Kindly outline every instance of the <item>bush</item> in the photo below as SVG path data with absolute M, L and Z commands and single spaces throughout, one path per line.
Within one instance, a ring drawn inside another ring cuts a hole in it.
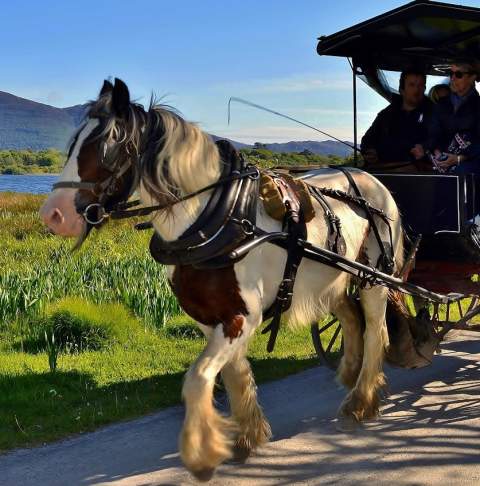
M 164 327 L 163 332 L 166 336 L 171 338 L 192 339 L 200 339 L 204 338 L 204 335 L 196 323 L 188 317 L 184 315 L 181 315 L 171 318 L 167 325 Z
M 54 337 L 55 345 L 61 352 L 72 352 L 93 351 L 107 348 L 115 344 L 123 344 L 128 342 L 131 338 L 141 333 L 142 329 L 138 320 L 130 315 L 128 311 L 120 304 L 94 304 L 79 298 L 65 298 L 48 308 L 45 315 L 30 320 L 26 338 L 23 342 L 24 351 L 39 352 L 47 350 L 49 343 L 45 338 L 46 334 L 49 338 Z

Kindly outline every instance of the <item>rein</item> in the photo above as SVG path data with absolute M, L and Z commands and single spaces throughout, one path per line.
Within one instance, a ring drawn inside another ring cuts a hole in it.
M 252 180 L 256 180 L 260 178 L 260 173 L 257 167 L 253 166 L 247 166 L 246 170 L 242 172 L 236 171 L 229 176 L 218 179 L 216 182 L 202 188 L 177 199 L 173 202 L 127 210 L 127 208 L 137 206 L 141 204 L 139 200 L 123 203 L 119 203 L 113 210 L 106 213 L 106 217 L 110 217 L 113 219 L 124 219 L 137 216 L 145 216 L 157 211 L 167 209 L 198 195 L 221 185 L 248 177 Z
M 254 181 L 260 178 L 260 172 L 258 168 L 252 165 L 247 165 L 244 171 L 235 170 L 228 176 L 220 178 L 215 182 L 175 200 L 175 201 L 161 204 L 133 209 L 128 209 L 141 205 L 140 200 L 128 201 L 119 203 L 110 210 L 107 210 L 101 200 L 111 194 L 110 188 L 114 187 L 117 180 L 127 171 L 130 164 L 124 164 L 118 174 L 109 177 L 100 183 L 71 181 L 62 181 L 54 184 L 52 189 L 63 188 L 73 188 L 86 190 L 92 192 L 95 196 L 100 197 L 100 202 L 90 204 L 83 210 L 82 215 L 86 222 L 94 226 L 98 225 L 108 218 L 117 220 L 140 216 L 145 216 L 157 211 L 168 209 L 178 204 L 224 184 L 243 179 L 247 177 Z M 94 209 L 97 211 L 97 219 L 92 219 L 89 213 Z

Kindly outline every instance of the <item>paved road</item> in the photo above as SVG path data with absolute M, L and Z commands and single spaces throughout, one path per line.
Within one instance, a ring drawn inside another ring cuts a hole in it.
M 380 418 L 349 434 L 337 432 L 333 418 L 344 392 L 335 385 L 333 373 L 319 367 L 261 387 L 259 393 L 274 432 L 273 441 L 243 465 L 223 464 L 209 485 L 284 485 L 288 484 L 397 485 L 480 484 L 480 341 L 477 334 L 462 333 L 443 346 L 444 352 L 436 357 L 432 366 L 419 370 L 387 370 L 391 393 Z M 65 441 L 35 449 L 17 451 L 0 457 L 0 485 L 5 486 L 61 486 L 94 485 L 143 486 L 189 484 L 197 484 L 181 466 L 177 452 L 177 437 L 183 414 L 182 407 L 175 407 L 145 418 L 109 427 Z

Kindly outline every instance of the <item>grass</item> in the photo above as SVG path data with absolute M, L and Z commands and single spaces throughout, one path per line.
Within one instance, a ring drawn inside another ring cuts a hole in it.
M 181 311 L 168 285 L 164 269 L 151 258 L 148 251 L 149 232 L 136 232 L 131 229 L 133 222 L 125 222 L 109 225 L 99 233 L 94 232 L 79 252 L 71 254 L 73 242 L 49 235 L 38 219 L 38 209 L 44 197 L 40 196 L 0 193 L 0 269 L 0 325 L 25 316 L 33 317 L 43 312 L 48 304 L 66 296 L 82 297 L 94 302 L 118 302 L 123 304 L 137 316 L 145 320 L 147 324 L 155 328 L 163 327 L 168 319 Z
M 0 451 L 22 446 L 29 446 L 60 438 L 68 434 L 83 432 L 114 421 L 136 417 L 180 402 L 181 386 L 184 373 L 190 364 L 205 346 L 205 339 L 196 337 L 174 337 L 163 331 L 154 333 L 137 327 L 127 341 L 115 344 L 103 350 L 59 355 L 56 373 L 50 373 L 46 352 L 33 354 L 5 349 L 0 353 Z M 275 350 L 271 355 L 265 351 L 267 338 L 258 333 L 254 338 L 250 347 L 249 355 L 257 382 L 260 383 L 301 371 L 317 363 L 308 329 L 293 331 L 281 330 Z M 193 323 L 186 318 L 181 324 L 177 317 L 177 323 L 167 325 L 190 329 Z M 132 322 L 128 329 L 135 329 L 135 318 L 131 316 Z
M 70 434 L 83 432 L 111 422 L 137 417 L 180 402 L 181 385 L 184 373 L 206 344 L 194 323 L 181 312 L 166 280 L 164 269 L 151 258 L 148 252 L 149 232 L 134 232 L 131 221 L 110 225 L 98 233 L 94 232 L 79 252 L 71 254 L 72 242 L 48 235 L 36 216 L 44 197 L 0 192 L 0 451 L 47 442 Z M 300 371 L 317 363 L 308 329 L 293 331 L 281 330 L 274 353 L 266 353 L 267 336 L 257 335 L 251 345 L 249 354 L 258 384 Z M 56 369 L 52 372 L 45 332 L 58 336 L 53 344 L 60 347 L 55 355 Z

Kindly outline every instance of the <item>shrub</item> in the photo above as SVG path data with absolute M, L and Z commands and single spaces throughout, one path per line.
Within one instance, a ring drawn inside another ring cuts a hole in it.
M 163 330 L 164 334 L 168 337 L 174 338 L 189 339 L 200 339 L 204 337 L 204 335 L 196 323 L 188 317 L 184 315 L 180 315 L 170 319 L 170 320 Z
M 88 350 L 93 351 L 106 348 L 119 343 L 126 343 L 133 337 L 141 333 L 142 329 L 138 320 L 132 316 L 121 304 L 94 304 L 79 298 L 66 298 L 47 308 L 45 315 L 34 318 L 30 320 L 23 346 L 25 351 L 38 352 L 47 350 L 48 345 L 44 335 L 54 336 L 56 346 L 59 351 L 66 352 L 80 352 Z

